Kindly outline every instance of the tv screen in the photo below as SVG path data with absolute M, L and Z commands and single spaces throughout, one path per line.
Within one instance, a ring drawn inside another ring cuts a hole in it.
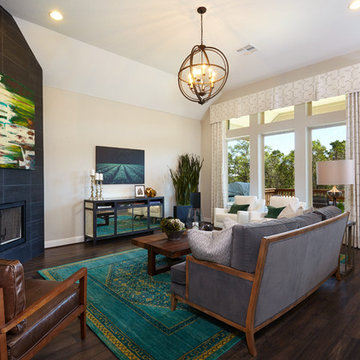
M 96 146 L 96 171 L 102 173 L 104 178 L 103 183 L 106 184 L 144 184 L 144 150 L 129 149 L 109 147 Z

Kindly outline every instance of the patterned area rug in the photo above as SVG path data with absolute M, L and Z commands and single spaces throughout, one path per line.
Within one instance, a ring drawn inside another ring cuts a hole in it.
M 179 304 L 176 311 L 170 311 L 170 276 L 169 272 L 157 275 L 153 277 L 147 275 L 147 252 L 142 248 L 46 269 L 38 272 L 46 279 L 61 281 L 66 278 L 82 267 L 88 267 L 88 303 L 87 324 L 91 329 L 119 359 L 151 359 L 162 360 L 185 359 L 216 359 L 242 339 L 242 333 L 238 333 L 225 325 L 183 304 Z

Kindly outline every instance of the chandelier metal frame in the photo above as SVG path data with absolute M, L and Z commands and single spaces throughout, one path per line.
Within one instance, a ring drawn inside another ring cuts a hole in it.
M 180 90 L 184 97 L 193 102 L 198 102 L 199 104 L 203 104 L 218 94 L 223 88 L 227 80 L 229 72 L 229 65 L 225 55 L 218 49 L 214 47 L 206 46 L 203 43 L 203 15 L 206 11 L 206 7 L 200 7 L 196 10 L 201 16 L 201 45 L 196 45 L 192 48 L 191 52 L 185 59 L 182 64 L 178 73 L 178 85 Z M 212 61 L 214 57 L 218 61 Z

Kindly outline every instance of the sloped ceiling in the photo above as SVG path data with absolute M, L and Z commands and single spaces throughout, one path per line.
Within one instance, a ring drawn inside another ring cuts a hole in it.
M 194 45 L 200 42 L 199 15 L 195 12 L 198 6 L 204 5 L 209 9 L 204 17 L 204 44 L 220 48 L 228 58 L 230 66 L 230 76 L 224 91 L 229 91 L 247 84 L 360 49 L 360 12 L 351 12 L 347 7 L 349 1 L 329 0 L 305 0 L 299 1 L 277 0 L 214 0 L 210 1 L 152 0 L 123 1 L 115 0 L 92 1 L 86 0 L 0 0 L 0 4 L 13 15 L 117 55 L 148 67 L 154 69 L 153 75 L 170 76 L 165 92 L 175 96 L 180 109 L 187 106 L 180 97 L 176 97 L 177 88 L 176 77 L 179 66 Z M 189 103 L 187 110 L 172 110 L 185 116 L 190 112 L 194 118 L 200 118 L 207 107 Z M 236 50 L 250 43 L 257 48 L 259 52 L 246 56 L 239 55 Z M 64 21 L 55 24 L 47 14 L 54 8 L 61 10 L 64 15 Z M 148 94 L 154 91 L 152 76 L 150 76 Z M 142 101 L 139 96 L 138 103 Z

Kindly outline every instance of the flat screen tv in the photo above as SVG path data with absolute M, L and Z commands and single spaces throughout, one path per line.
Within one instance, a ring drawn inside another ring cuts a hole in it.
M 103 183 L 106 184 L 144 184 L 144 150 L 96 146 L 96 171 L 102 173 L 104 178 Z

